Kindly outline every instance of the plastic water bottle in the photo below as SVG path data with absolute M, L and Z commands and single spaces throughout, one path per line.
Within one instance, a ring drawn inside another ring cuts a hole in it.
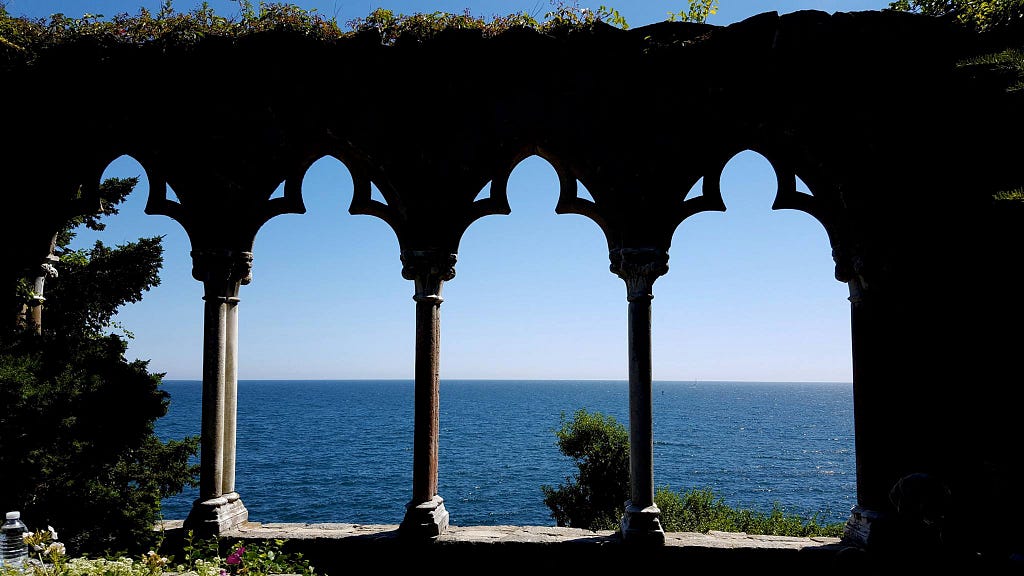
M 20 518 L 20 512 L 15 511 L 6 513 L 6 520 L 0 528 L 3 536 L 2 546 L 0 552 L 5 567 L 11 567 L 20 568 L 23 564 L 28 555 L 28 548 L 24 541 L 23 536 L 27 532 L 27 528 Z

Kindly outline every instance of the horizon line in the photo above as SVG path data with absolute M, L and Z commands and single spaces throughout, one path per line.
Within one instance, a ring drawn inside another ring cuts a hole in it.
M 769 384 L 847 384 L 852 385 L 852 381 L 830 380 L 728 380 L 695 378 L 682 380 L 678 379 L 654 379 L 651 383 L 746 383 Z M 441 378 L 440 381 L 484 381 L 517 382 L 616 382 L 628 383 L 628 379 L 602 378 Z M 238 382 L 259 382 L 272 381 L 295 382 L 322 382 L 326 381 L 345 382 L 368 381 L 391 382 L 414 382 L 414 378 L 238 378 Z M 191 382 L 201 383 L 203 379 L 191 378 L 162 378 L 163 381 Z

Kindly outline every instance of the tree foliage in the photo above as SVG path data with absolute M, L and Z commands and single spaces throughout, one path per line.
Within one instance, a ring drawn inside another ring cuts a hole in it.
M 629 492 L 629 442 L 627 429 L 612 417 L 580 408 L 569 421 L 562 415 L 560 428 L 556 432 L 560 452 L 574 460 L 578 471 L 556 489 L 546 485 L 541 488 L 557 525 L 595 530 L 617 530 Z M 697 488 L 676 492 L 666 486 L 658 489 L 655 495 L 655 502 L 661 512 L 661 524 L 668 532 L 706 532 L 711 530 L 785 536 L 842 536 L 844 523 L 820 524 L 816 515 L 809 518 L 786 512 L 776 503 L 768 513 L 730 507 L 709 488 Z
M 717 13 L 719 6 L 719 0 L 689 0 L 689 7 L 687 11 L 671 12 L 667 13 L 669 21 L 679 21 L 705 23 L 707 18 Z
M 160 499 L 196 483 L 198 468 L 190 460 L 198 451 L 198 438 L 164 442 L 154 435 L 154 422 L 167 413 L 169 396 L 159 388 L 162 375 L 148 372 L 148 362 L 126 360 L 127 339 L 111 332 L 116 311 L 159 283 L 162 252 L 160 238 L 145 238 L 112 249 L 99 242 L 89 250 L 69 249 L 76 225 L 102 230 L 101 217 L 116 213 L 116 206 L 130 192 L 136 180 L 106 180 L 99 191 L 106 201 L 101 213 L 75 219 L 56 235 L 57 275 L 48 279 L 41 334 L 30 328 L 6 330 L 0 338 L 0 510 L 20 510 L 31 530 L 50 525 L 60 530 L 71 553 L 141 552 L 154 544 L 157 535 L 152 528 L 160 518 Z
M 1024 0 L 895 0 L 889 4 L 890 9 L 924 14 L 939 17 L 950 17 L 979 31 L 987 31 L 1024 21 Z
M 144 292 L 159 284 L 158 272 L 162 261 L 161 237 L 144 238 L 111 248 L 98 241 L 92 248 L 85 250 L 60 249 L 59 276 L 47 282 L 44 326 L 53 325 L 61 327 L 67 333 L 80 330 L 84 335 L 97 333 L 112 326 L 113 317 L 122 305 L 141 301 Z
M 115 15 L 87 14 L 75 19 L 57 12 L 46 19 L 22 18 L 11 16 L 0 1 L 0 63 L 29 62 L 47 49 L 85 39 L 100 45 L 152 45 L 163 47 L 193 43 L 207 37 L 237 38 L 272 31 L 285 31 L 323 41 L 332 41 L 367 32 L 377 33 L 384 44 L 392 44 L 403 35 L 424 40 L 446 29 L 477 29 L 485 36 L 492 36 L 514 28 L 530 28 L 544 33 L 592 27 L 600 22 L 626 30 L 630 25 L 615 8 L 603 5 L 593 8 L 581 7 L 577 1 L 551 0 L 549 10 L 539 19 L 533 13 L 521 12 L 487 18 L 472 14 L 468 9 L 461 13 L 436 12 L 404 14 L 383 8 L 374 9 L 365 17 L 352 19 L 343 26 L 334 17 L 326 18 L 315 9 L 305 9 L 291 3 L 238 0 L 239 15 L 231 18 L 219 15 L 206 1 L 188 12 L 178 12 L 173 5 L 173 0 L 162 0 L 160 9 L 154 13 L 142 7 L 137 14 L 120 13 Z M 668 12 L 669 20 L 703 22 L 718 11 L 718 0 L 688 0 L 688 9 L 677 12 Z
M 624 503 L 629 497 L 629 438 L 625 427 L 612 417 L 579 409 L 569 421 L 562 415 L 560 430 L 556 431 L 560 451 L 575 461 L 577 472 L 557 488 L 542 486 L 545 504 L 550 508 L 557 525 L 593 529 L 615 529 L 624 510 Z
M 677 492 L 666 486 L 658 489 L 655 495 L 655 501 L 661 511 L 662 527 L 669 532 L 698 532 L 705 533 L 709 531 L 742 532 L 750 534 L 805 537 L 818 536 L 839 537 L 843 535 L 844 523 L 821 524 L 815 515 L 808 518 L 785 512 L 778 503 L 774 503 L 769 513 L 745 509 L 736 509 L 729 506 L 709 488 L 698 488 Z
M 1024 0 L 895 0 L 888 5 L 890 9 L 952 19 L 977 33 L 979 38 L 988 38 L 994 41 L 990 47 L 982 53 L 964 59 L 958 63 L 959 67 L 979 78 L 984 78 L 987 84 L 1003 86 L 1007 93 L 1018 95 L 1024 92 Z M 1019 190 L 1010 190 L 999 194 L 994 199 L 1019 201 Z
M 188 459 L 198 451 L 196 438 L 163 443 L 153 435 L 153 422 L 167 412 L 167 396 L 158 387 L 160 376 L 148 373 L 146 362 L 124 360 L 125 342 L 119 336 L 69 336 L 24 334 L 5 338 L 0 349 L 0 405 L 5 406 L 0 418 L 0 509 L 19 510 L 32 529 L 49 525 L 59 527 L 71 552 L 139 551 L 152 545 L 156 535 L 151 528 L 160 517 L 160 497 L 180 492 L 185 485 L 194 483 L 194 470 Z

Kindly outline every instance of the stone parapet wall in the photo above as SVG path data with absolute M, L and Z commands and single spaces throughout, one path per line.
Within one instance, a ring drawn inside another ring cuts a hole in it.
M 1024 568 L 1008 559 L 1005 564 L 974 558 L 954 558 L 934 555 L 874 556 L 860 549 L 844 545 L 839 538 L 819 537 L 808 538 L 723 532 L 668 532 L 663 546 L 625 545 L 616 531 L 591 531 L 586 529 L 544 526 L 453 526 L 432 542 L 402 540 L 397 524 L 372 525 L 345 523 L 268 523 L 246 522 L 220 535 L 227 542 L 285 539 L 285 550 L 304 554 L 320 575 L 341 575 L 366 566 L 385 572 L 400 568 L 418 557 L 417 565 L 427 556 L 446 573 L 480 573 L 501 568 L 503 572 L 533 571 L 537 572 L 653 568 L 667 569 L 708 568 L 734 573 L 739 570 L 784 571 L 788 574 L 871 574 L 893 568 L 920 569 L 928 566 L 961 569 L 973 574 L 1003 573 L 1007 570 Z M 180 543 L 181 521 L 165 522 L 169 554 L 176 543 Z

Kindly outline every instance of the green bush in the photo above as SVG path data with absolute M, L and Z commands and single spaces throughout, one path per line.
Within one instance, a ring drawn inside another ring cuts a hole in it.
M 0 405 L 5 406 L 0 418 L 0 474 L 4 488 L 0 498 L 0 510 L 19 510 L 31 530 L 50 525 L 63 527 L 71 553 L 139 552 L 153 546 L 158 535 L 151 529 L 160 518 L 160 497 L 180 492 L 185 485 L 195 483 L 195 467 L 188 462 L 198 449 L 197 438 L 162 443 L 154 434 L 153 422 L 167 412 L 168 395 L 159 389 L 159 376 L 147 372 L 145 362 L 127 362 L 124 357 L 126 343 L 117 336 L 39 335 L 24 332 L 0 338 Z
M 100 213 L 73 219 L 54 238 L 54 273 L 46 279 L 46 299 L 39 327 L 25 317 L 19 325 L 0 331 L 0 469 L 0 511 L 19 510 L 30 530 L 59 525 L 70 554 L 136 554 L 153 548 L 160 535 L 152 529 L 161 518 L 160 499 L 195 485 L 199 468 L 190 461 L 199 452 L 196 436 L 163 443 L 154 433 L 155 421 L 166 414 L 170 396 L 159 388 L 162 375 L 148 372 L 148 362 L 125 358 L 128 337 L 111 332 L 119 326 L 112 320 L 122 305 L 140 300 L 144 292 L 158 284 L 163 251 L 159 238 L 142 239 L 112 248 L 98 242 L 89 250 L 73 250 L 68 247 L 79 224 L 101 231 L 100 218 L 118 213 L 116 207 L 132 190 L 138 179 L 108 179 L 101 185 L 100 196 L 106 200 Z
M 315 570 L 310 563 L 301 553 L 284 551 L 285 539 L 279 539 L 256 541 L 223 541 L 214 535 L 197 541 L 193 532 L 186 532 L 182 561 L 176 565 L 175 572 L 183 574 L 198 574 L 198 576 L 264 576 L 270 574 L 297 574 L 305 576 L 315 576 Z M 227 554 L 222 556 L 221 550 L 227 550 Z
M 558 526 L 578 527 L 592 529 L 615 529 L 623 512 L 625 502 L 629 496 L 629 479 L 628 432 L 612 417 L 579 409 L 569 421 L 562 415 L 560 428 L 556 432 L 560 452 L 576 461 L 577 473 L 571 478 L 567 478 L 557 489 L 547 485 L 541 487 L 546 505 L 550 508 Z
M 578 472 L 558 487 L 542 486 L 546 504 L 551 510 L 557 525 L 598 530 L 613 530 L 618 528 L 625 501 L 629 496 L 629 442 L 627 429 L 612 417 L 579 409 L 569 421 L 562 415 L 560 428 L 556 432 L 560 452 L 574 459 Z M 655 503 L 660 510 L 663 530 L 670 532 L 706 532 L 710 531 L 743 532 L 750 534 L 790 536 L 842 536 L 844 523 L 821 525 L 815 515 L 809 518 L 785 513 L 776 502 L 768 513 L 730 508 L 709 488 L 674 491 L 666 486 L 656 490 Z
M 750 534 L 809 537 L 814 536 L 842 537 L 844 523 L 820 524 L 816 516 L 808 518 L 795 514 L 786 514 L 778 503 L 774 503 L 770 512 L 766 513 L 729 507 L 709 488 L 697 489 L 677 492 L 663 486 L 656 492 L 655 501 L 662 513 L 661 520 L 663 529 L 670 532 L 706 532 L 710 531 L 743 532 Z

